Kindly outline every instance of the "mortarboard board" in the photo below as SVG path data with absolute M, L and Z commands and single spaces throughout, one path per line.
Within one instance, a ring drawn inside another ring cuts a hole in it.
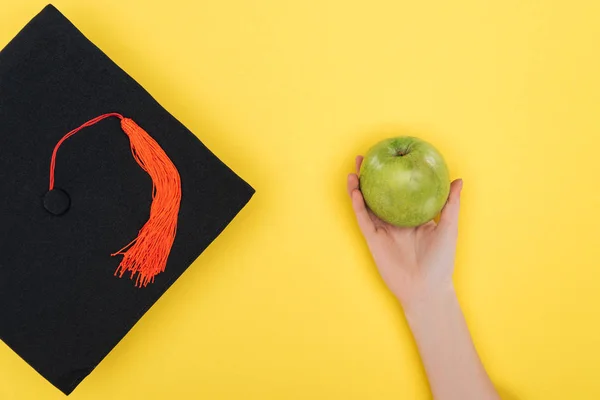
M 193 134 L 154 100 L 139 84 L 114 63 L 53 6 L 48 6 L 25 26 L 0 53 L 0 322 L 0 338 L 36 370 L 64 393 L 69 394 L 101 361 L 169 287 L 222 231 L 252 197 L 254 189 L 220 160 Z

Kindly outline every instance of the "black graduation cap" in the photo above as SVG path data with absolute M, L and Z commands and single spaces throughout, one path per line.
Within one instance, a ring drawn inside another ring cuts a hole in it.
M 47 5 L 0 53 L 0 338 L 52 384 L 68 395 L 91 372 L 142 316 L 220 233 L 253 196 L 254 189 L 223 163 L 193 134 L 162 107 L 134 80 L 115 64 L 54 7 Z

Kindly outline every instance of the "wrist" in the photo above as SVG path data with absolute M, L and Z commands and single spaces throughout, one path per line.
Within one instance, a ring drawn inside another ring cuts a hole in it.
M 424 284 L 415 286 L 409 295 L 398 298 L 409 322 L 421 316 L 435 314 L 441 310 L 457 301 L 456 293 L 452 282 L 442 283 L 444 284 L 432 285 L 428 285 Z

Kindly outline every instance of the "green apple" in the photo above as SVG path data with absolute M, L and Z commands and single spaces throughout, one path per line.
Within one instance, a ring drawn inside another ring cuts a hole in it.
M 450 185 L 449 172 L 443 157 L 437 149 L 429 143 L 418 138 L 409 136 L 402 136 L 384 140 L 371 147 L 365 156 L 359 172 L 360 188 L 369 209 L 378 217 L 384 221 L 396 226 L 407 227 L 413 227 L 421 225 L 431 220 L 438 215 L 446 202 L 449 195 Z

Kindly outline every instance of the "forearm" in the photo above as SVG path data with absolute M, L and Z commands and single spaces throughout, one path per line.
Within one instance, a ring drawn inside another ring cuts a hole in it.
M 444 290 L 433 291 L 429 294 L 421 296 L 403 304 L 408 323 L 413 333 L 427 374 L 433 395 L 436 400 L 495 400 L 499 398 L 481 362 L 474 346 L 454 290 L 450 285 Z

